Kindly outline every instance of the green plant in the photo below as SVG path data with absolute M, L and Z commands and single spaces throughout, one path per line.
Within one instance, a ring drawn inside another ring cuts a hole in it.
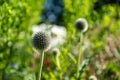
M 83 33 L 87 31 L 88 27 L 88 25 L 87 21 L 83 18 L 80 18 L 76 20 L 75 25 L 75 26 L 78 31 L 80 35 L 80 41 L 78 45 L 78 49 L 79 47 L 78 52 L 79 52 L 78 55 L 77 68 L 77 74 L 76 74 L 78 79 L 79 79 L 81 74 L 79 74 L 80 67 L 82 60 L 81 62 L 82 55 L 82 51 L 83 37 Z
M 87 32 L 83 33 L 83 37 L 82 46 L 78 46 L 83 49 L 82 50 L 82 60 L 80 60 L 80 69 L 79 67 L 80 80 L 87 80 L 91 79 L 91 76 L 101 80 L 120 80 L 120 53 L 119 55 L 120 49 L 120 36 L 119 38 L 120 30 L 120 18 L 119 20 L 120 12 L 120 6 L 115 4 L 110 5 L 112 4 L 105 5 L 100 9 L 97 11 L 94 10 L 94 3 L 98 0 L 64 0 L 64 5 L 63 22 L 67 32 L 67 35 L 63 44 L 57 45 L 58 50 L 59 49 L 60 53 L 59 57 L 55 56 L 51 53 L 52 48 L 46 52 L 45 53 L 43 65 L 42 70 L 42 79 L 45 80 L 76 80 L 76 76 L 78 57 L 78 53 L 80 53 L 80 49 L 76 46 L 80 41 L 80 30 L 76 29 L 76 28 L 73 23 L 79 18 L 85 18 L 89 24 L 89 29 Z M 32 29 L 33 25 L 37 25 L 40 21 L 41 13 L 43 11 L 44 7 L 44 0 L 0 0 L 0 80 L 35 80 L 35 73 L 36 75 L 39 69 L 38 67 L 40 63 L 40 56 L 42 53 L 42 51 L 39 55 L 37 51 L 34 51 L 31 42 Z M 60 63 L 60 69 L 56 66 Z M 49 33 L 50 29 L 48 29 Z M 58 63 L 57 65 L 57 61 L 58 59 Z
M 30 46 L 31 46 L 31 42 L 29 38 L 30 38 L 31 32 L 31 26 L 37 23 L 38 23 L 39 19 L 40 10 L 42 9 L 41 4 L 39 4 L 39 0 L 35 1 L 30 0 L 32 1 L 25 0 L 27 1 L 19 0 L 21 1 L 15 0 L 9 0 L 3 1 L 4 0 L 0 1 L 0 43 L 0 65 L 0 79 L 5 80 L 5 79 L 9 79 L 10 75 L 11 74 L 15 74 L 16 72 L 16 75 L 20 73 L 19 72 L 17 69 L 19 69 L 23 70 L 28 64 L 30 59 L 29 59 L 32 54 L 31 53 L 33 52 Z M 10 67 L 10 65 L 14 66 L 12 65 L 16 64 L 14 65 L 19 67 L 16 69 Z M 24 78 L 24 74 L 23 76 L 19 75 L 19 77 L 21 76 L 21 80 L 22 79 Z M 12 69 L 15 72 L 11 73 Z M 41 0 L 41 2 L 42 4 L 43 0 Z M 15 77 L 13 80 L 15 79 L 16 80 Z M 28 70 L 27 68 L 26 70 Z M 35 4 L 32 4 L 33 3 Z M 26 61 L 23 61 L 24 60 Z
M 39 68 L 38 72 L 39 70 L 38 74 L 38 78 L 35 79 L 41 80 L 41 76 L 43 63 L 44 57 L 44 53 L 48 48 L 50 43 L 50 39 L 48 35 L 46 34 L 48 33 L 42 32 L 36 32 L 33 36 L 32 40 L 33 44 L 33 45 L 39 52 L 40 54 L 41 52 L 40 59 L 40 64 Z

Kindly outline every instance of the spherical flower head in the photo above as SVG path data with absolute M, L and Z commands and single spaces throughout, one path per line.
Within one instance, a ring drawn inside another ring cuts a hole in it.
M 46 32 L 38 31 L 40 32 L 36 32 L 33 36 L 32 40 L 33 44 L 34 47 L 39 50 L 43 50 L 46 51 L 49 47 L 50 42 L 50 38 Z
M 92 75 L 89 77 L 89 80 L 97 80 L 96 76 Z
M 52 54 L 57 57 L 60 56 L 60 50 L 57 48 L 53 48 L 52 50 Z
M 87 31 L 88 27 L 88 23 L 87 23 L 86 19 L 82 18 L 78 18 L 80 19 L 77 19 L 75 23 L 75 27 L 80 31 L 84 32 Z

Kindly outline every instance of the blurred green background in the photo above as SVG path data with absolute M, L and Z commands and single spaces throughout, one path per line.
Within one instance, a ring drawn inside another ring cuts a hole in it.
M 100 9 L 96 11 L 95 9 L 94 11 L 94 3 L 98 0 L 64 0 L 64 4 L 65 10 L 63 16 L 63 21 L 65 26 L 67 30 L 67 38 L 64 44 L 59 46 L 60 52 L 60 61 L 62 70 L 58 71 L 60 70 L 57 68 L 54 55 L 50 55 L 48 51 L 45 55 L 44 66 L 43 64 L 42 80 L 75 80 L 77 54 L 74 54 L 74 48 L 76 52 L 77 51 L 76 46 L 78 44 L 79 40 L 79 32 L 77 32 L 74 23 L 78 18 L 84 18 L 88 21 L 89 25 L 89 29 L 88 30 L 84 35 L 84 40 L 82 48 L 83 50 L 83 64 L 81 72 L 81 80 L 89 80 L 89 78 L 93 75 L 99 80 L 120 80 L 120 35 L 120 7 L 116 4 L 109 5 L 105 5 Z M 39 60 L 36 56 L 31 42 L 32 36 L 32 26 L 38 24 L 40 21 L 40 16 L 44 8 L 44 4 L 45 0 L 0 0 L 0 80 L 34 80 Z

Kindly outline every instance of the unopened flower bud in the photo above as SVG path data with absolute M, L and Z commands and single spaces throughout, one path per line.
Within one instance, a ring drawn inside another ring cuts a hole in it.
M 80 19 L 77 19 L 75 23 L 75 28 L 76 26 L 77 30 L 84 32 L 87 31 L 88 27 L 88 23 L 87 23 L 86 19 L 82 18 L 78 18 Z

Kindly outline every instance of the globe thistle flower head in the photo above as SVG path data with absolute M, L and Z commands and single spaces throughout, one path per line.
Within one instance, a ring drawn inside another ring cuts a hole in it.
M 76 26 L 77 30 L 84 32 L 87 31 L 88 27 L 88 23 L 87 23 L 86 19 L 82 18 L 78 18 L 80 19 L 77 19 L 75 23 L 75 28 Z
M 92 75 L 89 77 L 89 80 L 97 80 L 96 76 Z
M 67 36 L 67 32 L 65 27 L 64 26 L 52 25 L 43 23 L 43 24 L 33 26 L 32 29 L 33 33 L 35 33 L 41 31 L 48 32 L 46 33 L 50 36 L 51 42 L 50 43 L 50 47 L 48 48 L 53 48 L 59 46 L 57 45 L 61 45 L 64 44 L 65 40 L 65 39 Z
M 32 39 L 33 45 L 36 49 L 41 50 L 42 50 L 46 51 L 49 47 L 50 42 L 50 38 L 46 32 L 38 31 L 40 32 L 35 32 L 37 33 L 33 34 L 33 38 Z
M 60 56 L 60 50 L 57 48 L 53 48 L 52 53 L 53 55 L 57 57 Z

